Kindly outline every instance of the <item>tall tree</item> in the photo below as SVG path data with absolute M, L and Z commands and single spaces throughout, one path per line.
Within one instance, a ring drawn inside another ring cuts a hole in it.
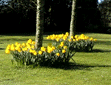
M 44 23 L 44 10 L 45 0 L 37 0 L 37 6 L 36 19 L 36 32 L 35 45 L 36 50 L 37 49 L 42 46 L 43 35 Z
M 71 16 L 70 29 L 70 39 L 72 35 L 73 37 L 75 34 L 75 29 L 76 25 L 75 27 L 76 23 L 76 0 L 72 0 L 72 9 L 71 13 L 72 11 Z

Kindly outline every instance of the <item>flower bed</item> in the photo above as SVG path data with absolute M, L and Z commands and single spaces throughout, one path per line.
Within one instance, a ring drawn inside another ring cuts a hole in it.
M 93 37 L 89 38 L 89 37 L 84 35 L 84 34 L 79 35 L 81 36 L 75 35 L 76 36 L 71 36 L 71 38 L 69 38 L 69 34 L 67 31 L 65 34 L 55 35 L 55 34 L 47 36 L 47 39 L 51 39 L 52 41 L 51 45 L 46 46 L 48 47 L 44 47 L 38 48 L 39 49 L 35 50 L 35 41 L 33 41 L 30 39 L 25 43 L 19 44 L 21 43 L 16 42 L 15 44 L 8 45 L 5 51 L 6 54 L 12 54 L 13 57 L 12 62 L 15 61 L 23 65 L 32 65 L 30 64 L 43 66 L 45 65 L 48 66 L 57 65 L 63 63 L 64 63 L 64 64 L 69 62 L 69 61 L 74 55 L 76 51 L 87 51 L 92 50 L 93 46 L 94 46 L 94 42 L 92 42 L 98 40 L 96 39 L 91 38 Z
M 83 34 L 79 35 L 71 36 L 71 38 L 69 38 L 69 34 L 67 31 L 65 34 L 55 35 L 55 34 L 47 36 L 48 41 L 50 38 L 52 41 L 52 45 L 56 46 L 60 44 L 58 43 L 63 42 L 66 46 L 68 46 L 70 50 L 79 51 L 91 51 L 94 45 L 94 41 L 97 41 L 97 39 L 95 39 L 91 37 L 91 38 L 87 36 L 86 36 Z M 62 43 L 59 45 L 61 46 L 62 44 Z
M 30 39 L 25 43 L 23 43 L 21 44 L 17 42 L 14 44 L 8 45 L 5 51 L 6 54 L 12 54 L 13 57 L 12 62 L 15 61 L 21 64 L 25 65 L 29 65 L 33 64 L 34 65 L 40 65 L 40 66 L 44 65 L 42 66 L 47 65 L 45 66 L 50 65 L 48 66 L 57 65 L 63 63 L 68 63 L 69 61 L 75 53 L 71 53 L 73 52 L 69 50 L 69 47 L 62 44 L 61 43 L 61 47 L 58 46 L 54 47 L 56 46 L 52 46 L 42 47 L 36 50 L 35 49 L 35 41 L 33 41 Z

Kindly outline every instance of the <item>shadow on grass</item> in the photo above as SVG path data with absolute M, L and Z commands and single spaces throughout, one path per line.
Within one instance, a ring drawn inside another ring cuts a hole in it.
M 25 42 L 30 38 L 20 38 L 22 39 L 16 38 L 12 38 L 8 39 L 0 39 L 0 40 L 5 41 L 25 41 Z
M 101 53 L 106 52 L 111 52 L 111 50 L 107 50 L 97 49 L 92 49 L 92 51 L 88 51 L 87 53 L 94 53 L 103 52 Z
M 91 68 L 98 67 L 111 67 L 111 65 L 97 65 L 99 64 L 95 65 L 82 64 L 70 62 L 67 64 L 62 64 L 50 66 L 38 66 L 40 67 L 34 66 L 30 68 L 53 68 L 58 69 L 71 70 L 87 70 L 91 71 Z
M 0 48 L 0 50 L 5 50 L 5 48 Z
M 108 45 L 111 45 L 111 42 L 109 41 L 97 41 L 93 43 L 98 44 Z

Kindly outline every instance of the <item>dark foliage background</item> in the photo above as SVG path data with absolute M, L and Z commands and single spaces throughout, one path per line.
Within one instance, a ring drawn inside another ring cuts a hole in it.
M 4 6 L 0 6 L 0 12 L 1 28 L 2 30 L 0 32 L 1 34 L 6 33 L 35 33 L 36 27 L 36 4 L 33 3 L 37 1 L 33 1 L 33 0 L 29 2 L 22 2 L 22 4 L 16 5 L 16 7 L 15 8 L 13 3 L 18 3 L 16 2 L 8 2 L 11 3 L 11 6 L 6 5 Z M 71 14 L 71 10 L 72 0 L 46 0 L 45 11 L 45 27 L 44 32 L 54 31 L 61 31 L 66 32 L 64 31 L 69 31 L 70 26 Z M 77 5 L 76 9 L 77 17 L 77 24 L 76 31 L 79 32 L 106 32 L 105 28 L 102 27 L 101 17 L 101 13 L 97 7 L 97 0 L 77 0 Z

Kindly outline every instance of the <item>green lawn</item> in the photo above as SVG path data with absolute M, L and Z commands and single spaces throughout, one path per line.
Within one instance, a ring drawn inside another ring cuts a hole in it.
M 11 44 L 17 42 L 23 43 L 21 42 L 26 42 L 29 38 L 33 40 L 35 39 L 35 36 L 19 36 L 21 35 L 16 36 L 0 35 L 0 74 L 0 85 L 111 85 L 111 35 L 109 34 L 90 33 L 85 33 L 85 35 L 87 35 L 91 37 L 97 38 L 98 40 L 95 44 L 94 49 L 93 47 L 93 52 L 77 52 L 73 57 L 74 61 L 75 59 L 76 65 L 72 63 L 74 62 L 71 60 L 70 61 L 72 64 L 68 66 L 59 68 L 48 68 L 44 67 L 36 68 L 17 68 L 16 66 L 12 65 L 10 60 L 11 56 L 12 55 L 5 54 L 5 49 L 8 44 Z M 45 46 L 51 41 L 47 40 L 46 39 L 46 35 L 44 35 L 44 39 L 43 44 Z

